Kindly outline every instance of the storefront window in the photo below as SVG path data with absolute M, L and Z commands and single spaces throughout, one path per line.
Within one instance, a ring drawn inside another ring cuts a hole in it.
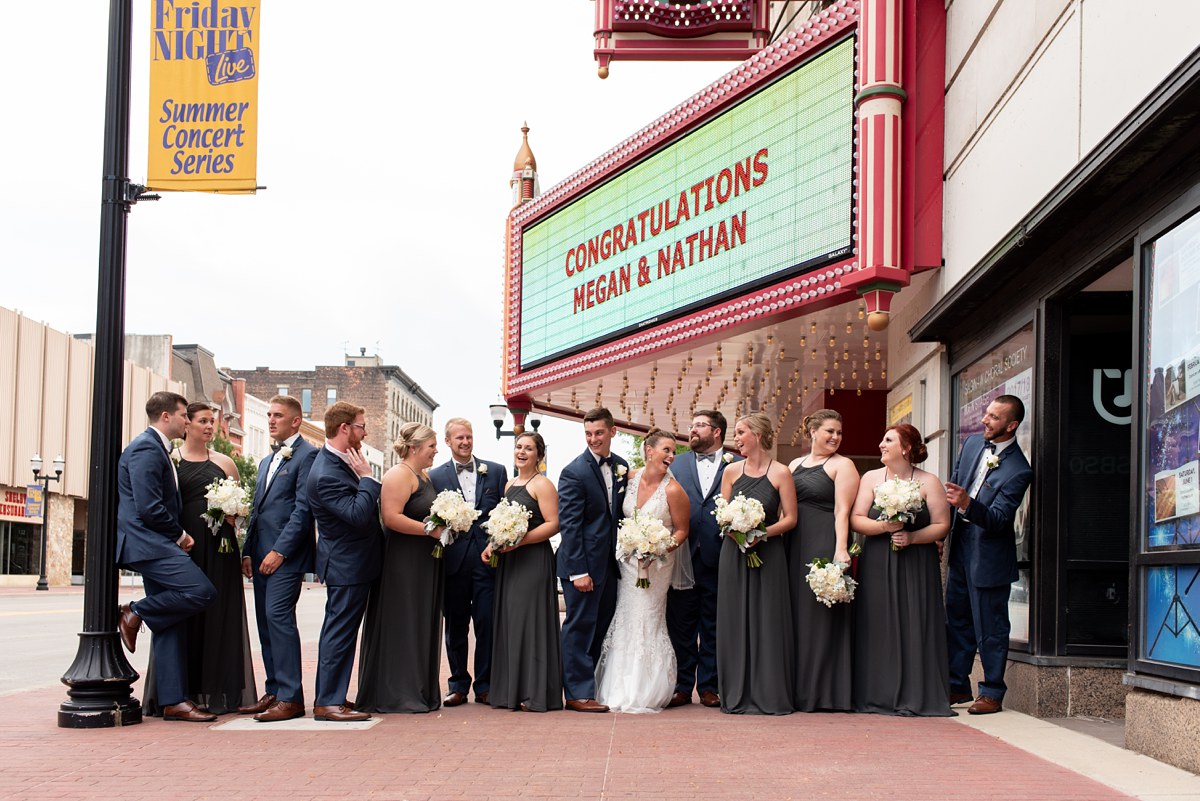
M 1025 419 L 1017 430 L 1017 442 L 1033 465 L 1032 440 L 1033 421 L 1036 417 L 1033 396 L 1034 356 L 1035 350 L 1032 323 L 962 371 L 956 376 L 957 421 L 955 458 L 969 435 L 983 433 L 982 418 L 987 405 L 996 397 L 1003 394 L 1016 395 L 1025 405 Z M 1029 641 L 1029 612 L 1031 521 L 1029 514 L 1029 493 L 1016 512 L 1015 523 L 1019 578 L 1011 587 L 1009 605 L 1012 640 L 1023 642 Z
M 1144 262 L 1148 280 L 1146 373 L 1144 377 L 1143 438 L 1144 513 L 1138 561 L 1140 584 L 1140 656 L 1143 661 L 1200 669 L 1200 474 L 1200 214 L 1195 214 L 1146 246 Z
M 41 525 L 25 524 L 7 521 L 0 521 L 0 574 L 11 575 L 38 575 L 40 571 L 40 539 Z

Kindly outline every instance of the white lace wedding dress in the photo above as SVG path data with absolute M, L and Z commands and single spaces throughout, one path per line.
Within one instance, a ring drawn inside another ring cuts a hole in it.
M 636 587 L 638 571 L 636 559 L 619 561 L 620 575 L 615 613 L 604 640 L 596 674 L 597 700 L 615 711 L 631 713 L 653 713 L 664 708 L 674 693 L 677 667 L 665 620 L 666 600 L 677 552 L 670 553 L 664 562 L 654 563 L 649 567 L 650 588 Z M 673 531 L 666 495 L 667 484 L 673 480 L 669 473 L 638 512 L 658 517 L 669 530 Z M 632 516 L 636 507 L 642 472 L 637 471 L 627 486 L 622 511 L 625 517 Z

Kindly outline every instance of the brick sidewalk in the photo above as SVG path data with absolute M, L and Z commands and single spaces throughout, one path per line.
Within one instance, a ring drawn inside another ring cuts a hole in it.
M 213 728 L 234 719 L 227 715 L 211 726 L 149 719 L 141 725 L 107 730 L 57 729 L 55 713 L 66 693 L 54 687 L 4 697 L 0 733 L 0 799 L 167 799 L 471 799 L 625 798 L 700 801 L 711 799 L 849 799 L 1010 801 L 1014 798 L 1083 801 L 1130 797 L 949 719 L 906 719 L 844 714 L 798 714 L 781 718 L 724 715 L 696 704 L 650 716 L 521 713 L 490 709 L 473 703 L 427 715 L 388 715 L 368 731 L 349 731 L 328 723 L 319 731 L 284 731 L 264 724 L 248 731 Z M 315 661 L 306 660 L 309 698 Z M 315 645 L 305 644 L 305 654 L 316 657 Z

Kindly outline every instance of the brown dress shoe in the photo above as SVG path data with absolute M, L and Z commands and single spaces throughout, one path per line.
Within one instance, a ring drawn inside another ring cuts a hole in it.
M 949 705 L 953 706 L 974 701 L 974 697 L 969 693 L 950 692 L 948 697 Z
M 123 645 L 130 653 L 134 653 L 136 649 L 136 641 L 141 625 L 141 619 L 132 609 L 130 604 L 122 604 L 119 608 L 118 628 Z
M 598 702 L 594 699 L 572 699 L 565 702 L 566 708 L 572 711 L 595 713 L 605 713 L 609 711 L 609 707 Z
M 717 693 L 710 691 L 702 691 L 700 694 L 700 703 L 706 707 L 714 708 L 720 706 L 720 699 Z
M 356 722 L 369 720 L 372 716 L 368 713 L 350 710 L 343 706 L 314 706 L 314 719 L 320 721 L 343 722 Z
M 266 712 L 276 702 L 276 695 L 267 693 L 263 695 L 256 703 L 246 706 L 242 706 L 237 709 L 238 714 L 258 714 Z
M 668 708 L 673 708 L 685 705 L 692 704 L 692 699 L 691 694 L 686 694 L 682 692 L 675 692 L 667 705 Z
M 445 695 L 443 702 L 444 707 L 455 707 L 463 704 L 467 701 L 467 697 L 464 693 L 450 692 Z
M 485 691 L 486 692 L 479 693 L 477 692 L 474 699 L 475 703 L 484 704 L 489 704 L 489 692 Z
M 981 696 L 967 710 L 969 714 L 975 715 L 996 713 L 1002 711 L 1002 704 L 999 700 L 986 696 Z
M 212 722 L 218 718 L 215 714 L 203 712 L 190 700 L 186 700 L 180 703 L 163 707 L 163 719 L 167 721 L 174 720 L 192 722 Z
M 269 708 L 261 713 L 254 716 L 254 720 L 258 722 L 278 722 L 303 717 L 305 713 L 305 709 L 303 703 L 285 702 L 276 702 Z

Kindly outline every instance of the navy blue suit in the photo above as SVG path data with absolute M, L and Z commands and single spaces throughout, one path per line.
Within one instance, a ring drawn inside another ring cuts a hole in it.
M 370 477 L 361 478 L 338 456 L 325 447 L 318 452 L 309 472 L 307 488 L 308 501 L 318 528 L 316 570 L 327 585 L 327 601 L 320 639 L 314 705 L 336 707 L 344 704 L 355 655 L 355 643 L 372 584 L 380 574 L 383 551 L 383 537 L 379 515 L 380 483 Z
M 557 574 L 561 581 L 566 609 L 561 635 L 565 695 L 568 700 L 595 699 L 595 670 L 603 640 L 614 612 L 619 574 L 615 556 L 617 524 L 620 518 L 626 483 L 624 475 L 629 467 L 621 457 L 613 457 L 612 495 L 606 494 L 606 485 L 596 458 L 589 449 L 566 466 L 560 475 L 559 494 L 559 514 L 561 541 L 557 554 Z M 593 592 L 579 592 L 569 577 L 588 574 L 593 582 Z
M 695 586 L 689 590 L 668 590 L 666 619 L 678 666 L 676 690 L 690 696 L 693 689 L 717 693 L 718 687 L 715 655 L 718 569 L 721 546 L 720 530 L 713 513 L 721 493 L 721 483 L 726 463 L 723 458 L 719 461 L 711 488 L 706 493 L 701 489 L 695 452 L 689 451 L 677 456 L 669 469 L 686 493 L 690 503 L 689 537 L 687 543 L 692 558 Z M 741 456 L 731 456 L 735 460 L 740 460 Z
M 319 450 L 301 437 L 296 439 L 290 457 L 285 459 L 279 451 L 263 459 L 259 466 L 257 484 L 243 552 L 251 560 L 257 624 L 266 676 L 265 691 L 283 702 L 303 704 L 300 638 L 296 622 L 295 607 L 301 591 L 304 575 L 315 570 L 315 535 L 313 517 L 307 498 L 308 477 Z M 271 550 L 284 556 L 284 562 L 270 576 L 259 573 L 259 566 Z M 267 479 L 273 459 L 281 461 L 268 485 Z
M 142 574 L 146 597 L 129 605 L 154 634 L 152 643 L 159 707 L 171 706 L 187 700 L 187 619 L 209 606 L 216 597 L 216 588 L 177 542 L 184 532 L 180 522 L 182 504 L 174 469 L 162 440 L 154 428 L 149 428 L 131 442 L 121 455 L 118 467 L 117 564 Z
M 481 561 L 481 555 L 487 544 L 487 534 L 481 527 L 502 497 L 508 474 L 503 465 L 475 458 L 475 488 L 474 507 L 482 513 L 468 532 L 461 533 L 453 544 L 446 548 L 443 555 L 445 574 L 444 594 L 445 638 L 450 674 L 448 691 L 465 695 L 473 682 L 468 666 L 468 630 L 473 620 L 475 630 L 474 689 L 476 695 L 489 692 L 495 576 L 495 570 Z M 430 479 L 437 492 L 461 489 L 455 464 L 452 460 L 430 470 Z
M 971 500 L 965 513 L 952 509 L 946 596 L 948 656 L 951 692 L 970 693 L 970 673 L 978 650 L 985 678 L 979 685 L 979 694 L 1001 701 L 1007 688 L 1003 678 L 1011 628 L 1008 611 L 1010 585 L 1018 579 L 1014 522 L 1015 513 L 1033 477 L 1033 471 L 1018 444 L 1014 442 L 999 453 L 999 465 L 988 472 L 981 487 Z M 969 492 L 976 477 L 985 443 L 981 435 L 972 435 L 964 444 L 950 481 Z

